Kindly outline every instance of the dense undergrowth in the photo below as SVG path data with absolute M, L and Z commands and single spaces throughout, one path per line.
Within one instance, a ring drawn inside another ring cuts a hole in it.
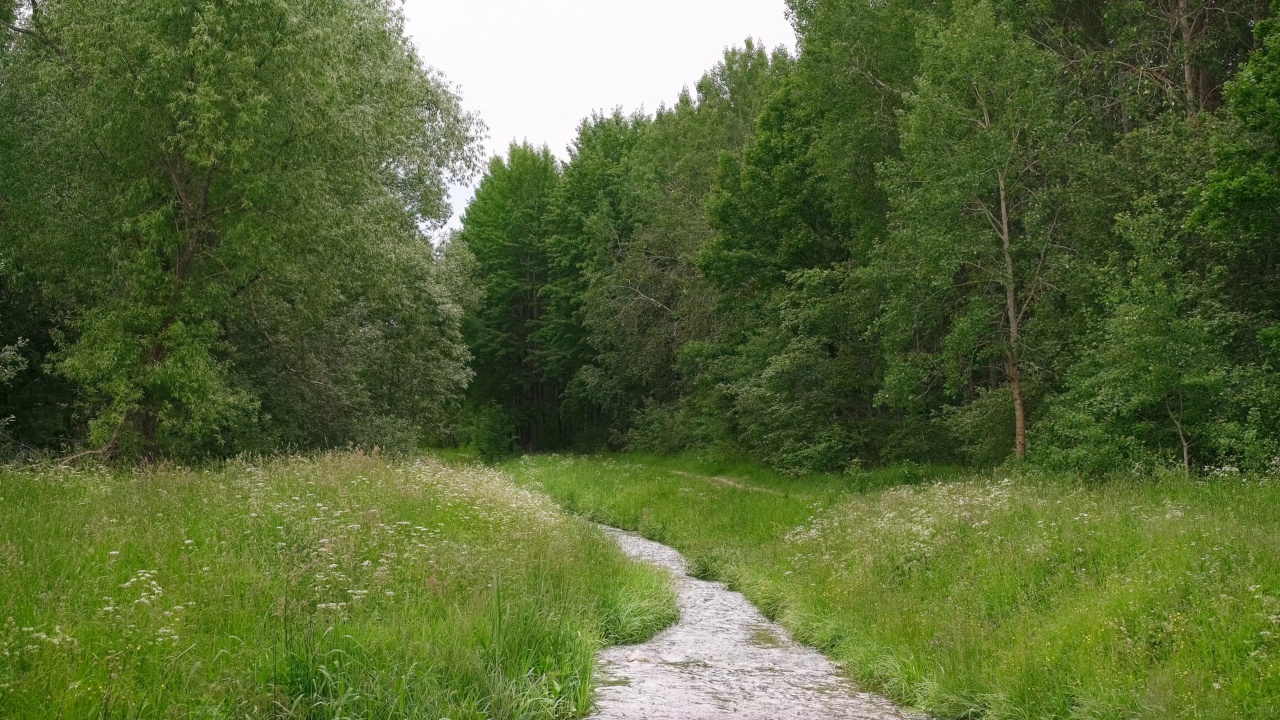
M 598 532 L 493 471 L 353 453 L 260 462 L 237 462 L 202 470 L 75 471 L 48 467 L 0 471 L 0 717 L 9 718 L 570 718 L 590 710 L 594 652 L 603 644 L 643 640 L 676 617 L 668 579 L 657 571 L 631 563 Z
M 913 467 L 793 479 L 746 467 L 645 457 L 527 457 L 508 466 L 522 481 L 544 489 L 574 512 L 639 532 L 682 550 L 700 575 L 727 581 L 804 640 L 833 656 L 860 682 L 907 704 L 950 718 L 1275 718 L 1280 713 L 1280 480 L 1232 475 L 1202 481 L 1174 475 L 1091 484 L 1032 472 L 969 473 Z

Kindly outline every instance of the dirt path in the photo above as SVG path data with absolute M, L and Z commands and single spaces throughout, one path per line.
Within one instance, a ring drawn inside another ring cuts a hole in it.
M 744 484 L 729 478 L 716 476 L 708 476 L 677 470 L 671 470 L 670 472 L 677 475 L 694 478 L 722 485 L 744 491 L 762 493 L 781 497 L 785 495 L 778 491 L 768 488 Z
M 895 708 L 888 700 L 855 690 L 832 662 L 815 650 L 794 643 L 781 627 L 769 621 L 739 593 L 728 591 L 722 585 L 688 577 L 682 556 L 672 548 L 605 526 L 629 556 L 669 569 L 676 577 L 681 621 L 646 644 L 611 648 L 601 653 L 602 675 L 599 686 L 596 720 L 903 720 L 915 717 Z

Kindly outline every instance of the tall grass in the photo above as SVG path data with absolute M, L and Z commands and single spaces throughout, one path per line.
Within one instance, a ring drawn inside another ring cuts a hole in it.
M 432 460 L 404 461 L 354 453 L 225 465 L 201 470 L 75 471 L 44 467 L 0 472 L 0 718 L 569 718 L 584 715 L 590 708 L 594 652 L 604 644 L 642 640 L 675 619 L 670 581 L 659 572 L 632 563 L 594 529 L 565 515 L 542 496 L 515 487 L 497 471 L 447 466 Z
M 539 486 L 573 510 L 603 522 L 634 529 L 683 550 L 701 575 L 727 580 L 802 639 L 830 653 L 862 684 L 946 718 L 1280 718 L 1280 479 L 1231 476 L 1198 481 L 1180 476 L 1137 478 L 1094 484 L 1029 473 L 975 475 L 910 467 L 837 477 L 783 478 L 761 470 L 644 457 L 588 458 L 543 457 L 519 460 L 508 467 L 524 481 Z

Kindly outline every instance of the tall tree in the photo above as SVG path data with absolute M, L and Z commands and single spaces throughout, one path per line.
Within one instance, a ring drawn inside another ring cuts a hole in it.
M 590 363 L 595 354 L 587 321 L 587 295 L 593 277 L 607 269 L 614 253 L 634 235 L 637 225 L 634 206 L 628 203 L 628 158 L 652 120 L 640 113 L 628 117 L 617 111 L 610 114 L 595 114 L 581 124 L 578 135 L 569 149 L 570 156 L 548 216 L 548 249 L 551 259 L 549 280 L 540 292 L 546 304 L 546 317 L 538 332 L 540 364 L 555 381 L 567 389 L 583 367 Z M 562 408 L 567 442 L 598 446 L 607 440 L 610 422 L 602 416 L 602 407 L 580 392 L 574 402 Z
M 565 387 L 541 367 L 537 333 L 545 318 L 545 300 L 539 295 L 550 274 L 546 232 L 547 214 L 561 176 L 558 164 L 548 149 L 512 144 L 506 158 L 494 157 L 463 219 L 463 228 L 454 241 L 475 257 L 471 275 L 483 295 L 466 328 L 476 376 L 469 395 L 481 418 L 490 406 L 503 409 L 502 422 L 490 433 L 514 434 L 521 449 L 533 451 L 557 447 L 561 440 L 559 405 Z M 502 450 L 502 437 L 485 439 L 496 446 L 493 451 Z
M 633 234 L 610 245 L 604 264 L 590 275 L 583 317 L 595 357 L 577 373 L 570 391 L 601 407 L 612 418 L 613 442 L 621 441 L 638 414 L 676 400 L 684 389 L 676 358 L 687 343 L 711 339 L 720 331 L 715 292 L 695 265 L 699 252 L 714 236 L 704 199 L 715 182 L 721 155 L 738 156 L 753 133 L 760 110 L 791 67 L 791 59 L 782 51 L 769 52 L 749 39 L 743 47 L 727 50 L 723 59 L 696 85 L 696 96 L 686 91 L 672 108 L 660 108 L 624 161 L 626 177 L 623 199 L 628 215 L 635 218 Z
M 1035 362 L 1028 336 L 1039 303 L 1055 291 L 1054 276 L 1070 253 L 1057 233 L 1064 185 L 1062 155 L 1070 135 L 1069 112 L 1057 88 L 1057 60 L 996 18 L 990 3 L 979 1 L 958 6 L 954 20 L 925 45 L 918 84 L 908 98 L 901 124 L 902 159 L 883 164 L 883 182 L 893 204 L 892 231 L 878 255 L 890 294 L 883 324 L 891 365 L 884 397 L 905 403 L 934 377 L 943 378 L 954 393 L 984 382 L 997 367 L 1012 404 L 1014 451 L 1019 458 L 1026 454 L 1027 406 L 1025 376 Z
M 1260 47 L 1226 91 L 1229 114 L 1227 122 L 1217 128 L 1214 166 L 1201 193 L 1195 221 L 1213 235 L 1234 280 L 1230 289 L 1238 305 L 1261 319 L 1266 324 L 1280 324 L 1280 244 L 1280 122 L 1280 21 L 1268 20 L 1256 28 Z
M 412 427 L 439 423 L 444 405 L 466 379 L 456 308 L 439 290 L 423 228 L 444 221 L 446 181 L 469 164 L 473 122 L 441 79 L 422 67 L 394 10 L 382 0 L 266 0 L 246 5 L 200 0 L 51 0 L 34 4 L 15 20 L 18 39 L 4 62 L 3 103 L 15 111 L 20 176 L 28 199 L 17 213 L 14 260 L 74 316 L 55 361 L 58 372 L 80 386 L 92 444 L 108 453 L 221 452 L 281 414 L 328 418 L 395 416 Z M 313 444 L 362 440 L 359 428 L 330 432 L 322 426 L 302 439 Z

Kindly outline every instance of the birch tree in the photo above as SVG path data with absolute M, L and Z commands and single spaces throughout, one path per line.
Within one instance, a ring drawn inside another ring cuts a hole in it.
M 1070 258 L 1055 230 L 1064 186 L 1056 162 L 1070 130 L 1064 102 L 1056 86 L 1056 59 L 997 20 L 987 1 L 958 5 L 954 20 L 926 43 L 919 77 L 901 118 L 902 159 L 882 164 L 882 182 L 891 199 L 891 233 L 878 252 L 877 265 L 889 294 L 881 324 L 891 363 L 882 399 L 906 405 L 924 389 L 941 381 L 956 396 L 992 388 L 1005 388 L 1010 395 L 1014 452 L 1021 458 L 1027 453 L 1027 375 L 1036 365 L 1028 335 L 1039 305 L 1054 289 L 1054 275 Z

